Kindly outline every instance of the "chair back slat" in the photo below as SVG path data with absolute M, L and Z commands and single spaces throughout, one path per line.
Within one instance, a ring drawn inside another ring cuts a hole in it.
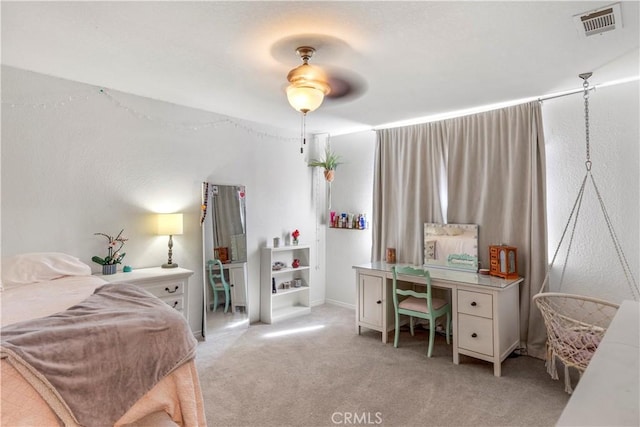
M 428 298 L 428 294 L 426 293 L 420 293 L 413 290 L 408 290 L 396 289 L 396 293 L 399 295 L 408 296 L 413 296 L 413 297 L 427 300 Z
M 222 264 L 219 259 L 215 259 L 207 261 L 209 279 L 210 283 L 213 288 L 219 288 L 228 289 L 229 285 L 226 280 L 224 276 L 224 272 Z M 216 273 L 215 268 L 216 264 L 218 268 Z
M 224 292 L 224 296 L 225 308 L 224 312 L 227 313 L 230 303 L 230 286 L 225 277 L 222 263 L 219 259 L 207 260 L 208 279 L 213 293 L 214 301 L 212 305 L 214 312 L 217 308 L 218 302 L 218 292 Z M 207 298 L 206 294 L 204 298 Z
M 429 271 L 419 267 L 403 266 L 392 265 L 393 283 L 393 290 L 392 294 L 393 298 L 395 315 L 395 324 L 394 345 L 397 349 L 400 333 L 400 315 L 409 316 L 409 323 L 411 335 L 414 336 L 414 317 L 421 318 L 429 321 L 429 344 L 427 352 L 427 357 L 431 357 L 434 345 L 434 340 L 436 324 L 435 323 L 438 318 L 446 315 L 446 327 L 445 331 L 447 343 L 450 344 L 451 326 L 451 304 L 438 301 L 436 310 L 434 310 L 432 298 L 431 279 Z M 413 289 L 402 289 L 398 288 L 398 280 L 404 276 L 408 281 L 414 283 Z M 416 277 L 424 278 L 424 284 L 420 283 L 422 281 L 415 278 Z M 405 276 L 413 276 L 414 278 L 408 278 Z M 404 298 L 401 302 L 399 296 Z
M 392 266 L 393 278 L 393 294 L 394 304 L 397 308 L 399 301 L 398 295 L 407 296 L 412 296 L 417 298 L 421 298 L 426 300 L 427 305 L 429 312 L 433 312 L 432 301 L 431 297 L 432 293 L 431 288 L 431 279 L 429 271 L 421 268 L 417 268 L 409 266 Z M 407 290 L 399 289 L 397 285 L 399 275 L 406 275 L 410 276 L 423 277 L 425 281 L 425 285 L 417 285 L 424 291 L 420 292 L 413 290 Z

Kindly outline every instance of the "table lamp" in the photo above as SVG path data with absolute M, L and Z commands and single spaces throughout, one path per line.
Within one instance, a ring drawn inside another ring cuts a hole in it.
M 162 265 L 162 268 L 174 268 L 178 267 L 178 264 L 172 262 L 173 235 L 183 235 L 183 213 L 175 213 L 171 214 L 158 214 L 157 219 L 157 235 L 169 235 L 168 250 L 168 262 Z

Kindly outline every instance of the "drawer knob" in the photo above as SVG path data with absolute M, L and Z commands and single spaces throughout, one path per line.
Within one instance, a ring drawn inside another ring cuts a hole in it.
M 377 304 L 381 304 L 383 302 L 381 300 L 377 300 L 376 302 Z
M 472 333 L 471 336 L 472 338 L 476 338 L 477 336 L 477 334 L 476 333 Z
M 178 301 L 174 301 L 173 305 L 171 306 L 174 308 L 176 308 L 179 302 Z
M 474 307 L 478 305 L 477 304 L 474 300 L 470 305 Z
M 173 290 L 170 290 L 167 286 L 165 289 L 166 292 L 170 293 L 174 293 L 180 288 L 178 287 L 180 286 L 176 285 Z

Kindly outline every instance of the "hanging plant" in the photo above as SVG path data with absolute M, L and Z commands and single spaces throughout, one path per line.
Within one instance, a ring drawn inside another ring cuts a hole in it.
M 309 162 L 308 166 L 313 167 L 320 167 L 324 168 L 324 175 L 327 182 L 332 182 L 334 178 L 334 172 L 339 164 L 343 163 L 339 161 L 341 157 L 331 151 L 328 145 L 325 149 L 325 155 L 323 159 L 313 159 Z

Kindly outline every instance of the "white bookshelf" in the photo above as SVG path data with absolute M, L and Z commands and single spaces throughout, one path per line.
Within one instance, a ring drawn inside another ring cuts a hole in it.
M 290 318 L 310 313 L 310 266 L 310 247 L 305 245 L 295 245 L 275 248 L 271 247 L 262 248 L 261 255 L 261 272 L 260 276 L 261 284 L 261 321 L 270 324 Z M 285 267 L 278 270 L 272 270 L 276 262 L 284 263 Z M 301 287 L 294 287 L 293 282 L 296 278 L 301 281 Z M 300 263 L 295 269 L 292 265 L 294 259 L 298 259 Z M 275 279 L 276 293 L 273 292 L 273 283 Z M 289 288 L 283 287 L 289 282 Z

